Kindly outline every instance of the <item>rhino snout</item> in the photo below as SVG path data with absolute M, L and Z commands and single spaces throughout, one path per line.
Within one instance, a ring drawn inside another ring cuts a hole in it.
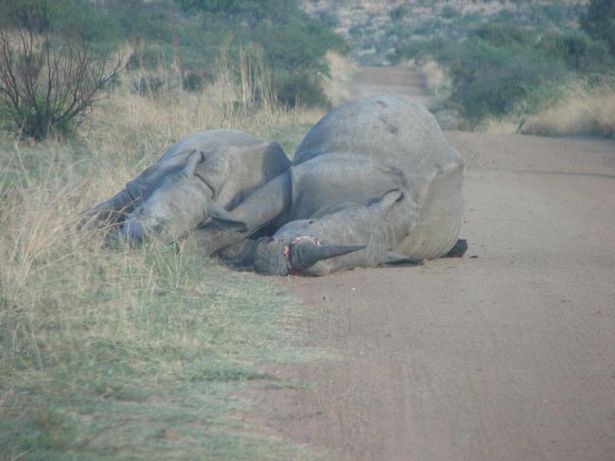
M 132 246 L 137 246 L 141 244 L 145 238 L 146 230 L 142 222 L 136 219 L 135 219 L 125 222 L 119 231 L 120 235 L 123 239 Z

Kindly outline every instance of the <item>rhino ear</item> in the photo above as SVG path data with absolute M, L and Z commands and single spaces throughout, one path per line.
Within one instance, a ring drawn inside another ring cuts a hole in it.
M 184 174 L 188 177 L 194 176 L 196 169 L 197 165 L 203 161 L 204 159 L 203 153 L 195 150 L 190 153 L 188 157 L 187 162 L 184 168 Z
M 210 224 L 221 230 L 228 231 L 246 232 L 247 226 L 245 222 L 237 220 L 232 214 L 222 207 L 212 201 L 208 201 L 206 209 L 206 213 L 210 220 Z

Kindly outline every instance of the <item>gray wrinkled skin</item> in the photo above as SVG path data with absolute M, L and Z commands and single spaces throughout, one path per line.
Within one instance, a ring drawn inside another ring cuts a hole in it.
M 138 245 L 146 235 L 164 236 L 165 239 L 176 240 L 197 227 L 211 216 L 222 214 L 241 203 L 253 190 L 288 169 L 290 162 L 277 142 L 260 140 L 246 133 L 235 130 L 212 130 L 187 136 L 168 150 L 157 163 L 149 167 L 127 184 L 125 188 L 113 197 L 100 203 L 87 212 L 84 222 L 89 226 L 112 225 L 111 240 L 118 238 Z
M 248 232 L 231 232 L 225 244 L 242 239 L 250 230 L 276 220 L 281 226 L 273 237 L 251 242 L 240 256 L 240 265 L 253 267 L 259 272 L 283 275 L 289 273 L 321 275 L 338 270 L 392 264 L 410 264 L 443 256 L 455 245 L 462 220 L 463 206 L 462 194 L 463 162 L 459 155 L 446 141 L 435 119 L 424 107 L 393 96 L 375 96 L 348 103 L 332 111 L 310 130 L 298 148 L 292 166 L 287 173 L 266 184 L 232 211 L 234 218 L 245 223 Z M 333 255 L 314 262 L 310 255 L 315 250 L 322 252 L 322 247 L 331 247 Z M 288 260 L 288 250 L 303 261 Z

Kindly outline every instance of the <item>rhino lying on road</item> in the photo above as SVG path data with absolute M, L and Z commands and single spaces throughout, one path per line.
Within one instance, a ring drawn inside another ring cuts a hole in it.
M 100 203 L 86 214 L 90 224 L 116 224 L 115 233 L 132 244 L 139 244 L 146 235 L 164 233 L 172 239 L 177 239 L 210 217 L 229 218 L 227 209 L 233 208 L 243 201 L 252 191 L 288 169 L 290 162 L 279 144 L 274 141 L 262 141 L 246 133 L 235 130 L 212 130 L 187 136 L 168 150 L 157 163 L 149 167 L 127 184 L 124 189 L 109 199 Z
M 291 168 L 254 192 L 227 216 L 214 217 L 210 226 L 199 231 L 201 243 L 211 252 L 243 240 L 254 230 L 271 222 L 277 222 L 280 227 L 273 236 L 246 241 L 239 256 L 239 264 L 253 268 L 259 272 L 280 275 L 299 273 L 318 275 L 359 266 L 368 267 L 390 264 L 409 264 L 446 255 L 456 243 L 463 212 L 462 188 L 463 176 L 463 162 L 459 155 L 446 141 L 435 119 L 425 108 L 392 96 L 375 96 L 346 104 L 332 111 L 310 130 L 298 148 Z

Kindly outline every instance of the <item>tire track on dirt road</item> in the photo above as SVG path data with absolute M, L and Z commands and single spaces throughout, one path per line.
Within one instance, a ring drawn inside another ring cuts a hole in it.
M 276 367 L 277 374 L 313 384 L 306 389 L 262 389 L 257 392 L 259 420 L 285 438 L 326 451 L 324 459 L 341 460 L 484 461 L 523 460 L 615 460 L 615 141 L 448 132 L 447 138 L 467 161 L 465 193 L 466 215 L 461 235 L 471 245 L 466 258 L 433 260 L 422 267 L 348 271 L 321 278 L 290 278 L 285 285 L 317 314 L 306 324 L 312 344 L 335 351 L 340 359 Z M 388 90 L 425 99 L 415 74 L 401 69 L 361 69 L 355 82 L 358 96 Z M 411 86 L 404 88 L 405 76 L 413 77 Z

